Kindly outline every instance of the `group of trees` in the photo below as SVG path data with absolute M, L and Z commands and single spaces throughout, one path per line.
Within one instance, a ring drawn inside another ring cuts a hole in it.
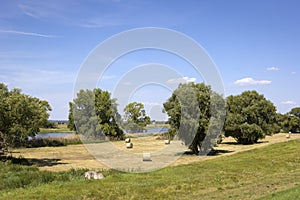
M 170 137 L 177 136 L 185 142 L 194 153 L 198 154 L 200 150 L 211 149 L 217 141 L 218 135 L 223 134 L 227 137 L 232 136 L 238 143 L 245 144 L 252 144 L 268 135 L 282 131 L 300 132 L 300 108 L 294 108 L 288 113 L 284 115 L 277 113 L 274 104 L 256 91 L 246 91 L 239 95 L 232 95 L 224 99 L 219 95 L 211 90 L 210 87 L 202 83 L 197 84 L 193 83 L 187 84 L 180 84 L 178 88 L 174 91 L 172 95 L 164 105 L 165 112 L 169 115 L 169 123 L 171 127 L 168 133 Z M 226 101 L 226 116 L 224 111 L 225 105 Z M 209 139 L 205 139 L 207 136 Z
M 39 128 L 47 124 L 49 115 L 48 111 L 52 110 L 47 101 L 44 101 L 34 97 L 24 94 L 18 89 L 13 89 L 9 91 L 6 85 L 0 82 L 0 151 L 3 147 L 5 149 L 10 146 L 18 146 L 23 144 L 27 142 L 29 136 L 34 136 L 39 132 Z
M 279 113 L 277 117 L 278 117 L 278 121 L 280 126 L 284 132 L 300 132 L 300 107 L 296 107 L 296 108 L 291 109 L 291 111 L 285 114 L 281 114 Z
M 77 97 L 73 101 L 69 103 L 69 122 L 68 127 L 78 133 L 82 134 L 87 137 L 97 138 L 101 139 L 107 137 L 110 139 L 119 139 L 123 137 L 123 129 L 135 132 L 142 131 L 145 126 L 150 123 L 150 117 L 146 115 L 145 109 L 143 104 L 135 102 L 130 103 L 126 106 L 124 110 L 125 114 L 125 120 L 123 120 L 117 109 L 117 103 L 116 99 L 112 98 L 109 92 L 97 88 L 93 90 L 81 90 L 77 93 Z
M 233 95 L 229 96 L 225 99 L 220 95 L 212 90 L 211 87 L 202 83 L 189 83 L 185 84 L 180 84 L 169 99 L 163 104 L 164 110 L 169 116 L 168 122 L 170 126 L 167 136 L 171 139 L 175 136 L 184 142 L 193 152 L 197 154 L 201 151 L 205 150 L 209 151 L 217 141 L 221 135 L 234 137 L 238 143 L 245 144 L 250 144 L 254 143 L 268 135 L 279 132 L 280 130 L 299 131 L 300 121 L 300 109 L 295 108 L 287 114 L 283 115 L 276 113 L 276 108 L 272 102 L 268 100 L 261 94 L 255 91 L 246 91 L 239 95 Z M 82 90 L 77 94 L 77 98 L 70 104 L 69 127 L 87 136 L 100 137 L 121 138 L 123 134 L 122 130 L 131 131 L 142 131 L 145 126 L 150 123 L 150 118 L 146 114 L 142 103 L 133 102 L 128 104 L 124 110 L 124 119 L 118 114 L 116 99 L 112 99 L 109 92 L 98 89 L 92 90 Z
M 244 144 L 251 144 L 266 136 L 280 131 L 291 132 L 300 132 L 300 108 L 294 108 L 289 112 L 285 114 L 276 113 L 276 108 L 272 102 L 268 100 L 261 94 L 255 91 L 246 91 L 238 95 L 232 95 L 225 98 L 213 91 L 210 86 L 200 83 L 188 83 L 186 84 L 180 84 L 167 101 L 163 104 L 164 110 L 169 116 L 168 122 L 170 126 L 167 136 L 171 139 L 175 136 L 182 140 L 195 153 L 199 153 L 200 150 L 207 149 L 211 149 L 216 142 L 221 132 L 225 137 L 232 136 L 238 142 Z M 92 90 L 81 90 L 77 93 L 77 97 L 69 105 L 69 119 L 68 128 L 91 138 L 110 138 L 119 139 L 123 137 L 123 130 L 130 131 L 142 131 L 146 125 L 150 123 L 150 117 L 146 115 L 143 103 L 133 102 L 128 104 L 124 109 L 124 118 L 122 118 L 117 109 L 117 100 L 111 97 L 110 92 L 99 89 Z M 5 84 L 0 83 L 0 148 L 5 148 L 9 146 L 17 146 L 28 141 L 29 136 L 34 136 L 39 132 L 39 128 L 45 126 L 49 126 L 48 119 L 51 108 L 48 102 L 22 93 L 20 89 L 13 89 L 9 91 Z

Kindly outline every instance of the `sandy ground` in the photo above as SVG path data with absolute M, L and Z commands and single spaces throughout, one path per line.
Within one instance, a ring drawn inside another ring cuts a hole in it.
M 70 146 L 58 147 L 26 148 L 22 149 L 17 149 L 13 151 L 12 155 L 16 157 L 21 156 L 30 159 L 34 163 L 42 170 L 61 171 L 73 168 L 75 169 L 79 168 L 98 169 L 108 169 L 109 167 L 96 159 L 92 154 L 96 155 L 92 148 L 92 145 L 68 145 Z M 176 160 L 170 165 L 176 165 L 185 164 L 216 158 L 222 156 L 226 156 L 256 148 L 264 147 L 264 146 L 276 143 L 300 138 L 300 134 L 291 134 L 291 138 L 287 139 L 286 134 L 280 133 L 272 136 L 268 136 L 257 144 L 251 145 L 237 145 L 233 138 L 225 138 L 221 144 L 217 147 L 215 149 L 220 151 L 217 156 L 206 156 L 184 155 L 176 157 Z M 133 155 L 140 155 L 146 152 L 149 152 L 155 154 L 160 154 L 166 147 L 163 140 L 158 140 L 154 135 L 149 137 L 131 138 L 133 145 L 133 149 L 127 149 L 124 141 L 119 141 L 110 143 L 119 151 L 129 153 Z M 97 150 L 100 154 L 99 149 L 98 148 Z

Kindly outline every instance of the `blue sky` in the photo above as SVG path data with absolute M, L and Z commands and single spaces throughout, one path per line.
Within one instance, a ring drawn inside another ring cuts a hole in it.
M 0 10 L 0 82 L 4 82 L 11 88 L 16 87 L 21 88 L 24 93 L 47 100 L 52 105 L 51 119 L 67 119 L 68 111 L 68 102 L 72 100 L 74 83 L 81 65 L 93 49 L 102 42 L 113 35 L 133 28 L 152 27 L 159 27 L 166 28 L 181 32 L 192 38 L 205 49 L 217 66 L 223 81 L 226 96 L 254 89 L 263 94 L 276 105 L 278 112 L 284 113 L 295 107 L 300 106 L 300 95 L 297 88 L 300 84 L 300 61 L 299 57 L 300 47 L 300 2 L 296 0 L 202 0 L 188 1 L 97 0 L 81 0 L 77 1 L 67 0 L 46 0 L 42 1 L 34 0 L 2 0 Z M 168 80 L 174 83 L 192 81 L 201 82 L 202 80 L 188 63 L 177 57 L 168 53 L 159 51 L 146 50 L 141 52 L 134 52 L 120 58 L 106 71 L 99 85 L 102 89 L 113 90 L 117 83 L 128 71 L 146 63 L 161 63 L 172 67 L 182 75 L 181 79 Z M 166 119 L 165 115 L 160 114 L 161 104 L 172 94 L 169 88 L 153 84 L 139 88 L 131 94 L 130 101 L 142 101 L 146 104 L 147 112 L 157 119 Z

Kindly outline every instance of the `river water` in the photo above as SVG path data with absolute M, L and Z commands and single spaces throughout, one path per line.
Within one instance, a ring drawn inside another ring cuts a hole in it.
M 35 136 L 35 138 L 40 138 L 57 137 L 63 137 L 68 136 L 74 134 L 71 132 L 53 132 L 49 133 L 40 133 Z M 151 133 L 156 133 L 160 132 L 160 133 L 169 131 L 168 130 L 168 128 L 154 128 L 152 129 L 147 130 L 143 133 L 153 134 Z

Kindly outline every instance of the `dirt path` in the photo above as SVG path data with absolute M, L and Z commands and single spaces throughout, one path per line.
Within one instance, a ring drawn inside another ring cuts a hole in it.
M 109 168 L 95 159 L 87 150 L 84 145 L 71 145 L 63 147 L 48 147 L 36 148 L 18 149 L 14 151 L 13 156 L 17 157 L 20 156 L 31 159 L 31 162 L 36 163 L 39 167 L 42 170 L 61 171 L 73 168 L 105 169 Z M 226 138 L 218 147 L 214 148 L 220 152 L 218 156 L 206 156 L 200 157 L 192 155 L 183 155 L 171 165 L 187 164 L 193 162 L 216 158 L 222 156 L 226 156 L 256 148 L 257 148 L 276 143 L 300 138 L 300 134 L 292 134 L 289 139 L 286 138 L 286 134 L 281 133 L 272 136 L 268 136 L 257 144 L 251 145 L 236 145 L 234 138 Z M 124 141 L 113 142 L 113 145 L 125 151 L 130 151 L 134 153 L 150 152 L 154 152 L 164 147 L 164 140 L 158 140 L 153 136 L 149 137 L 131 138 L 134 145 L 133 149 L 126 149 Z

